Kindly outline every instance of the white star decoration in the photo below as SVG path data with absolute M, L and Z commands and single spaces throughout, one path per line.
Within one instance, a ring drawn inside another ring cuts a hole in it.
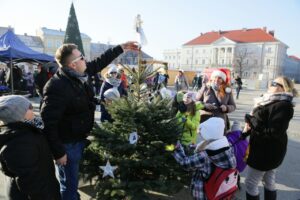
M 102 177 L 105 177 L 109 175 L 109 177 L 110 175 L 113 179 L 114 177 L 113 171 L 118 167 L 116 166 L 111 166 L 110 162 L 108 161 L 110 160 L 108 160 L 105 166 L 100 166 L 100 167 L 104 172 Z

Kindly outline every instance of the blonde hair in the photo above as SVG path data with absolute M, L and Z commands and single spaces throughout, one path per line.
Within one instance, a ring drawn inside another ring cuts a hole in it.
M 295 89 L 293 81 L 291 81 L 288 77 L 284 76 L 281 76 L 277 78 L 282 82 L 283 88 L 285 92 L 289 92 L 293 94 L 294 97 L 298 97 L 299 95 L 298 96 L 298 91 Z

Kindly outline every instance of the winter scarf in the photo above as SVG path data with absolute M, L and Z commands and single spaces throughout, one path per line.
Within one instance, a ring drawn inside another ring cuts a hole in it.
M 61 68 L 64 69 L 62 70 L 69 74 L 73 77 L 77 78 L 83 83 L 87 82 L 88 78 L 87 74 L 83 73 L 83 74 L 76 71 L 69 67 L 65 67 Z
M 259 106 L 264 106 L 269 104 L 275 101 L 287 101 L 292 102 L 293 98 L 293 94 L 288 92 L 284 92 L 280 93 L 268 93 L 262 94 L 264 95 L 260 97 L 255 99 L 256 102 L 254 108 L 258 107 Z
M 24 121 L 25 123 L 35 127 L 41 130 L 45 129 L 44 128 L 44 124 L 42 120 L 42 118 L 38 117 L 33 118 L 35 119 L 30 120 L 26 120 Z
M 107 82 L 114 87 L 119 87 L 120 83 L 121 85 L 121 80 L 117 78 L 111 77 L 110 78 L 106 78 L 106 82 Z

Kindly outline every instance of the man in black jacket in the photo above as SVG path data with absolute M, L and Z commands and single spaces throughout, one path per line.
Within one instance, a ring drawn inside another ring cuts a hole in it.
M 92 87 L 88 82 L 88 76 L 92 76 L 99 72 L 109 64 L 124 51 L 129 50 L 137 50 L 138 48 L 135 42 L 128 42 L 108 50 L 101 56 L 90 62 L 86 62 L 84 57 L 78 49 L 76 45 L 72 44 L 64 44 L 58 49 L 55 56 L 56 60 L 60 67 L 57 72 L 46 84 L 43 93 L 44 95 L 41 115 L 45 124 L 45 131 L 59 172 L 62 200 L 76 200 L 80 197 L 77 192 L 78 184 L 78 178 L 79 164 L 85 144 L 86 138 L 89 133 L 92 129 L 94 122 L 94 113 L 95 109 L 94 94 Z

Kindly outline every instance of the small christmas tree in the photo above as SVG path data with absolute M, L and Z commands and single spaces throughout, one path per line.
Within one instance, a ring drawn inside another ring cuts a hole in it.
M 97 191 L 97 199 L 105 200 L 124 199 L 148 199 L 147 190 L 153 190 L 169 194 L 177 192 L 182 188 L 187 172 L 183 171 L 180 166 L 176 164 L 171 152 L 166 150 L 167 145 L 175 144 L 178 139 L 180 131 L 176 119 L 173 118 L 170 111 L 170 99 L 155 98 L 151 101 L 148 100 L 148 92 L 145 82 L 146 78 L 156 73 L 151 70 L 152 66 L 144 64 L 139 59 L 137 72 L 133 72 L 129 67 L 124 66 L 128 71 L 132 77 L 134 83 L 130 88 L 129 94 L 127 98 L 123 98 L 112 103 L 108 109 L 114 121 L 113 123 L 104 123 L 99 127 L 95 128 L 93 132 L 95 139 L 85 152 L 84 159 L 81 172 L 86 179 L 96 178 L 95 190 Z M 99 169 L 99 166 L 105 166 L 108 160 L 112 166 L 118 166 L 113 172 L 115 177 L 103 177 L 103 170 Z M 138 138 L 136 143 L 129 141 L 129 137 L 136 134 L 137 132 Z
M 73 43 L 77 45 L 79 50 L 80 50 L 83 55 L 84 55 L 84 51 L 82 41 L 81 36 L 77 19 L 74 6 L 72 2 L 69 14 L 67 26 L 65 34 L 64 43 Z

